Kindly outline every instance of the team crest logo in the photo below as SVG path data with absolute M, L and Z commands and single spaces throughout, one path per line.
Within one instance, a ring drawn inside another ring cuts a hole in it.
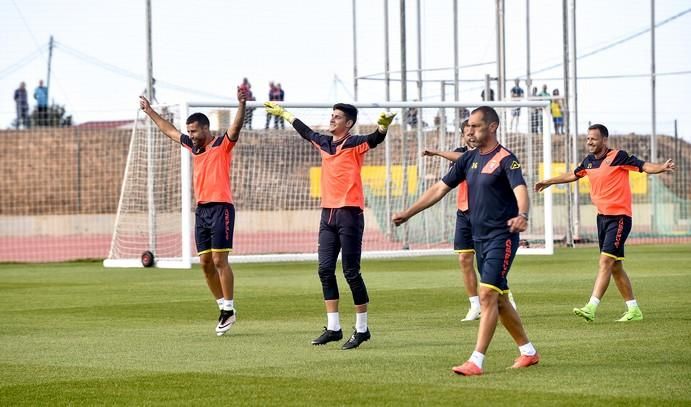
M 521 167 L 520 163 L 519 163 L 516 161 L 512 161 L 510 168 L 511 169 L 513 170 L 518 169 Z
M 491 172 L 492 171 L 497 168 L 498 164 L 495 160 L 491 160 L 487 165 L 487 166 Z
M 478 164 L 477 162 L 473 162 L 471 168 L 472 169 L 476 169 L 478 168 Z
M 612 161 L 610 160 L 605 160 L 605 163 L 608 165 L 610 165 Z

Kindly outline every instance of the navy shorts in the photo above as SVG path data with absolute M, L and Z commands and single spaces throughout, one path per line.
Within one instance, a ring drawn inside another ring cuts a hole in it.
M 504 234 L 495 238 L 485 240 L 475 241 L 476 255 L 478 271 L 480 275 L 480 285 L 490 288 L 504 294 L 509 292 L 507 276 L 518 248 L 519 240 L 519 233 Z
M 457 210 L 456 222 L 454 240 L 454 251 L 457 253 L 475 253 L 475 248 L 472 236 L 471 226 L 469 217 L 460 210 Z
M 211 252 L 232 252 L 235 215 L 234 205 L 229 203 L 212 203 L 199 204 L 195 212 L 195 237 L 197 250 L 199 255 Z
M 613 258 L 616 260 L 624 260 L 624 244 L 632 228 L 632 218 L 626 215 L 605 215 L 597 214 L 597 224 L 600 253 Z

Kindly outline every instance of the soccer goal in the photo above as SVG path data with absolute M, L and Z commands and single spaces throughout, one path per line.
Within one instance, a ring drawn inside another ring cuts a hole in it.
M 375 130 L 377 117 L 382 110 L 398 112 L 384 143 L 367 153 L 362 171 L 366 202 L 363 258 L 453 254 L 453 240 L 456 212 L 456 192 L 452 191 L 441 202 L 418 215 L 399 228 L 390 223 L 391 215 L 410 205 L 448 170 L 450 162 L 438 157 L 423 157 L 424 150 L 452 150 L 461 144 L 459 125 L 479 103 L 445 102 L 383 102 L 379 103 L 353 103 L 360 111 L 353 134 L 367 134 Z M 236 212 L 234 244 L 230 262 L 237 262 L 316 259 L 318 226 L 320 217 L 320 154 L 294 131 L 291 125 L 267 116 L 260 102 L 249 103 L 246 125 L 233 152 L 232 181 Z M 142 267 L 141 257 L 144 250 L 154 253 L 157 267 L 187 268 L 198 260 L 194 246 L 193 227 L 195 206 L 191 182 L 192 167 L 190 154 L 157 130 L 148 118 L 138 117 L 134 124 L 109 255 L 103 264 L 107 267 Z M 551 189 L 537 195 L 531 188 L 538 179 L 549 177 L 552 169 L 552 150 L 548 102 L 542 101 L 487 102 L 496 109 L 501 119 L 499 141 L 520 159 L 530 195 L 531 213 L 528 230 L 521 234 L 520 254 L 553 254 L 552 200 Z M 231 122 L 238 104 L 184 103 L 156 108 L 183 130 L 186 117 L 193 112 L 204 112 L 210 119 L 212 133 L 221 135 Z M 316 131 L 327 133 L 333 103 L 286 103 L 282 105 Z

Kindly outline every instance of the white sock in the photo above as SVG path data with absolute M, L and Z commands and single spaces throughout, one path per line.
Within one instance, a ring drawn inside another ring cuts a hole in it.
M 530 341 L 526 344 L 518 347 L 521 355 L 532 356 L 536 354 L 536 350 Z
M 592 296 L 591 297 L 589 301 L 589 304 L 591 304 L 595 306 L 596 308 L 599 305 L 600 301 L 601 300 L 596 297 Z
M 339 312 L 327 312 L 327 330 L 335 331 L 339 331 L 341 328 L 339 318 Z
M 216 299 L 216 301 L 220 310 L 224 309 L 223 308 L 223 304 L 224 300 L 223 298 L 218 298 L 220 299 Z
M 471 303 L 471 308 L 480 308 L 480 303 L 479 296 L 472 296 L 474 297 L 469 297 L 470 305 Z
M 225 300 L 224 298 L 223 303 L 222 310 L 228 311 L 233 310 L 234 310 L 234 301 L 232 300 Z
M 626 304 L 629 310 L 630 309 L 638 306 L 637 302 L 634 298 L 633 300 L 626 301 Z
M 475 364 L 480 368 L 484 367 L 483 366 L 485 355 L 479 352 L 475 351 L 470 355 L 469 361 L 473 362 Z
M 363 333 L 367 331 L 368 327 L 368 316 L 367 312 L 362 312 L 364 313 L 356 313 L 356 332 Z

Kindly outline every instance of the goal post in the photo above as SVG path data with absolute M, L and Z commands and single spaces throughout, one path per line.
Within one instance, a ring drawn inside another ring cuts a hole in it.
M 439 203 L 416 216 L 398 229 L 390 223 L 391 215 L 410 205 L 448 170 L 450 163 L 439 157 L 423 157 L 424 148 L 449 152 L 461 144 L 456 117 L 461 119 L 480 103 L 474 102 L 389 102 L 372 103 L 354 102 L 360 113 L 353 134 L 368 134 L 375 130 L 380 111 L 390 110 L 398 113 L 383 144 L 366 153 L 362 171 L 366 205 L 363 258 L 453 254 L 453 236 L 456 213 L 456 191 L 452 191 Z M 290 124 L 266 115 L 261 102 L 247 102 L 246 124 L 234 149 L 231 175 L 236 217 L 232 262 L 311 260 L 316 258 L 320 203 L 321 157 L 312 145 L 304 141 Z M 157 267 L 187 268 L 198 261 L 194 245 L 193 228 L 195 203 L 192 192 L 191 154 L 166 137 L 146 118 L 135 120 L 109 257 L 104 262 L 105 267 L 142 267 L 140 257 L 143 251 L 150 250 L 155 254 Z M 548 101 L 524 101 L 481 103 L 496 108 L 500 118 L 499 141 L 516 155 L 521 162 L 531 201 L 531 213 L 528 230 L 521 234 L 520 254 L 553 254 L 552 193 L 550 189 L 538 194 L 532 190 L 532 184 L 552 173 L 551 119 Z M 202 112 L 210 118 L 212 134 L 220 135 L 229 127 L 238 105 L 233 103 L 190 102 L 156 108 L 169 116 L 184 133 L 187 113 Z M 333 102 L 281 102 L 283 106 L 317 132 L 327 134 Z
M 138 111 L 134 120 L 109 252 L 108 256 L 103 262 L 104 267 L 138 268 L 143 267 L 141 259 L 143 252 L 150 251 L 155 255 L 155 266 L 159 268 L 190 268 L 193 262 L 192 251 L 193 240 L 192 231 L 193 219 L 192 170 L 189 152 L 160 132 L 152 122 Z M 187 107 L 184 102 L 178 105 L 154 106 L 155 109 L 179 128 L 184 129 Z

